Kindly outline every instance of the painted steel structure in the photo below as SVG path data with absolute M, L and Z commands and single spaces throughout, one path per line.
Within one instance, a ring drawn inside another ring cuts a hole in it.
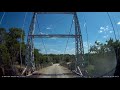
M 29 31 L 29 33 L 27 39 L 27 43 L 26 56 L 25 58 L 27 69 L 35 71 L 33 70 L 35 70 L 34 55 L 34 38 L 51 38 L 55 37 L 60 38 L 75 38 L 75 54 L 76 58 L 75 63 L 75 71 L 81 74 L 79 75 L 82 75 L 82 73 L 80 69 L 81 66 L 83 66 L 84 57 L 83 59 L 84 51 L 82 38 L 81 29 L 80 31 L 80 26 L 77 14 L 76 12 L 34 12 L 33 15 L 30 26 Z M 75 28 L 75 33 L 74 35 L 62 34 L 53 34 L 49 35 L 48 33 L 48 35 L 42 34 L 38 35 L 34 35 L 35 28 L 36 16 L 37 15 L 39 14 L 69 14 L 73 15 L 74 22 Z

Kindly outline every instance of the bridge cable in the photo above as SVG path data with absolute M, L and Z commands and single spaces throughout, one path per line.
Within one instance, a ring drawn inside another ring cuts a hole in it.
M 0 22 L 0 26 L 1 24 L 3 19 L 6 13 L 4 12 L 2 16 Z
M 46 55 L 47 55 L 49 61 L 49 58 L 47 52 L 43 39 L 41 38 L 42 43 L 45 50 Z M 41 31 L 40 30 L 40 26 L 36 15 L 36 20 L 38 27 L 40 33 Z
M 62 60 L 64 60 L 65 55 L 64 57 L 64 55 L 66 51 L 68 45 L 69 37 L 68 38 L 66 44 L 66 45 L 63 56 Z M 69 35 L 70 35 L 72 28 L 74 18 L 73 16 L 72 22 L 70 28 Z
M 47 54 L 47 51 L 44 44 L 43 39 L 41 38 L 42 39 L 42 42 L 44 46 L 44 49 L 45 49 L 46 53 Z M 70 34 L 72 28 L 73 20 L 71 26 L 69 34 Z M 67 41 L 66 47 L 64 53 L 64 55 L 67 47 L 68 41 L 69 39 Z M 39 24 L 37 19 L 37 24 L 38 24 L 39 30 L 40 31 L 40 27 L 39 27 Z M 63 19 L 64 17 L 60 18 Z M 49 56 L 48 59 L 49 59 Z M 60 19 L 59 20 L 60 21 Z M 56 20 L 57 21 L 57 20 Z M 47 56 L 48 56 L 48 55 Z M 64 57 L 64 56 L 63 56 Z
M 117 40 L 116 37 L 114 26 L 112 22 L 111 18 L 108 12 L 107 13 L 108 17 L 110 21 L 114 32 L 115 40 Z M 104 77 L 102 76 L 107 75 L 111 72 L 117 68 L 113 68 L 112 70 L 102 75 L 97 77 L 97 78 Z
M 41 40 L 43 44 L 46 54 L 47 54 L 47 52 L 43 39 L 41 37 Z M 37 17 L 36 18 L 37 23 L 39 30 L 40 33 L 41 31 L 40 30 L 40 26 L 38 22 Z
M 115 39 L 117 41 L 115 30 L 113 24 L 110 16 L 108 12 L 107 13 L 109 18 L 113 28 Z M 118 56 L 118 50 L 117 48 L 117 53 L 116 53 Z M 118 48 L 119 48 L 119 47 L 118 46 Z
M 64 20 L 65 16 L 64 16 L 60 18 L 54 21 L 53 21 L 52 25 L 57 24 L 62 22 L 59 21 Z M 53 31 L 54 29 L 55 33 L 57 33 L 55 29 L 55 26 L 53 26 Z M 46 26 L 47 25 L 43 25 L 42 27 Z
M 116 27 L 116 28 L 118 35 L 118 39 L 120 39 L 120 33 L 119 33 L 117 25 L 115 24 L 115 20 L 113 15 L 113 20 L 114 24 Z
M 88 60 L 89 58 L 89 53 L 90 55 L 89 50 L 90 46 L 89 45 L 88 36 L 88 32 L 86 23 L 86 19 L 84 15 L 84 22 L 85 20 L 84 26 L 86 31 L 87 39 L 88 52 Z M 88 66 L 89 64 L 89 59 L 88 61 Z
M 108 17 L 112 26 L 114 32 L 115 40 L 118 40 L 116 39 L 116 35 L 115 31 L 114 26 L 109 13 L 107 12 Z
M 118 55 L 118 51 L 119 47 L 117 47 L 116 55 L 116 59 L 118 60 L 118 56 L 117 55 Z M 111 22 L 113 28 L 114 28 L 111 18 L 108 12 L 107 13 Z M 113 29 L 116 42 L 117 42 L 116 34 L 114 29 Z M 115 69 L 116 69 L 116 68 L 115 67 Z
M 55 25 L 53 24 L 57 24 L 60 23 L 58 24 L 63 23 L 60 21 L 65 20 L 63 19 L 67 16 L 64 16 L 60 18 L 59 19 L 54 21 L 52 24 Z M 53 30 L 56 32 L 55 27 Z
M 110 16 L 108 12 L 107 13 L 107 14 L 111 23 L 112 27 L 114 32 L 115 40 L 117 40 L 116 37 L 115 29 L 114 28 L 113 23 Z M 112 70 L 98 77 L 103 77 L 103 76 L 108 74 L 117 68 L 113 68 Z
M 21 66 L 22 69 L 22 61 L 21 50 L 22 46 L 21 46 L 23 41 L 22 38 L 23 34 L 24 26 L 26 20 L 27 12 L 26 12 L 23 20 L 22 31 L 21 35 L 20 48 L 20 54 Z

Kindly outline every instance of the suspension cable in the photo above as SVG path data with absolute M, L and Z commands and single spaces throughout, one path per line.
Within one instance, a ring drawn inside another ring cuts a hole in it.
M 46 53 L 47 54 L 47 49 L 46 51 L 45 45 L 42 38 L 41 39 Z M 68 37 L 67 41 L 64 53 L 65 54 L 67 47 L 69 38 Z M 72 18 L 72 22 L 69 33 L 70 35 L 71 31 L 73 23 L 73 19 Z M 40 29 L 39 25 L 38 20 L 36 20 L 38 25 L 39 31 L 40 33 Z M 64 56 L 63 54 L 63 58 L 64 60 Z M 60 18 L 63 19 L 63 18 L 64 17 Z M 48 56 L 49 55 L 47 55 L 47 56 Z M 49 57 L 48 58 L 49 60 Z
M 108 12 L 107 13 L 107 14 L 111 23 L 114 33 L 115 39 L 117 42 L 116 35 L 113 23 L 112 22 L 111 18 Z M 112 70 L 98 77 L 101 77 L 108 74 L 117 68 L 113 68 Z
M 20 54 L 21 66 L 22 69 L 22 61 L 21 50 L 22 46 L 21 45 L 23 41 L 22 38 L 23 34 L 24 26 L 26 20 L 27 12 L 26 12 L 23 20 L 22 31 L 21 35 L 20 48 Z
M 110 16 L 108 12 L 107 13 L 107 14 L 111 23 L 113 30 L 115 38 L 115 40 L 117 40 L 116 37 L 116 35 L 114 27 Z
M 63 59 L 61 60 L 64 60 L 64 55 L 66 51 L 68 45 L 69 37 L 68 38 L 66 44 L 65 51 L 64 49 Z M 72 22 L 70 28 L 69 35 L 70 35 L 72 28 L 74 18 L 73 17 Z
M 113 21 L 115 26 L 116 26 L 116 28 L 118 35 L 118 39 L 120 39 L 120 32 L 119 34 L 118 28 L 115 23 L 115 20 L 113 16 Z
M 84 15 L 84 19 L 85 23 L 84 26 L 86 31 L 87 39 L 88 52 L 88 59 L 89 59 L 89 47 L 90 49 L 89 45 L 88 36 L 88 32 L 86 23 L 86 19 Z M 88 64 L 89 64 L 89 60 L 88 60 Z
M 57 24 L 60 23 L 61 23 L 62 20 L 66 20 L 64 18 L 67 16 L 64 16 L 59 19 L 55 21 L 54 21 L 53 25 L 57 23 Z M 56 32 L 54 28 L 53 30 Z M 59 21 L 60 22 L 58 22 L 58 21 Z
M 52 25 L 56 24 L 61 23 L 60 21 L 64 20 L 65 16 L 64 16 L 60 18 L 59 19 L 54 21 L 52 24 Z M 57 33 L 55 29 L 56 28 L 52 29 Z M 44 24 L 42 27 L 45 26 Z
M 47 52 L 43 39 L 41 38 L 42 43 L 45 50 L 45 52 L 49 60 L 49 58 Z M 40 27 L 39 23 L 37 19 L 37 15 L 36 18 L 36 20 L 38 27 L 40 33 Z
M 2 16 L 0 22 L 0 26 L 1 24 L 3 19 L 6 13 L 4 12 Z

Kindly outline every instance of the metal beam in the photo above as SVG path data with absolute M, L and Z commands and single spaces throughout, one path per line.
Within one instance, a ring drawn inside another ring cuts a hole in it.
M 79 38 L 80 36 L 81 35 L 76 35 L 70 34 L 72 35 L 64 34 L 43 34 L 39 35 L 28 35 L 29 37 L 42 38 L 54 38 L 52 37 L 59 38 Z
M 33 68 L 35 67 L 34 56 L 34 41 L 33 43 L 34 37 L 39 38 L 55 38 L 53 37 L 58 38 L 75 38 L 75 56 L 76 54 L 75 66 L 74 70 L 75 70 L 79 73 L 81 73 L 80 67 L 84 66 L 83 65 L 84 57 L 84 51 L 82 38 L 82 34 L 80 28 L 79 19 L 78 21 L 77 13 L 75 12 L 35 12 L 34 11 L 33 16 L 30 27 L 29 34 L 28 33 L 27 47 L 26 60 L 28 63 L 27 62 L 28 70 L 31 66 Z M 75 30 L 75 34 L 67 35 L 69 34 L 46 34 L 34 35 L 35 26 L 36 16 L 38 14 L 72 14 L 74 16 Z
M 34 59 L 34 38 L 32 37 L 28 38 L 30 37 L 27 37 L 27 46 L 26 51 L 25 62 L 28 68 L 35 68 Z M 35 27 L 36 17 L 37 14 L 35 13 L 33 13 L 33 15 L 29 29 L 29 34 L 32 34 L 30 35 L 34 34 Z
M 74 12 L 35 12 L 38 14 L 74 14 Z

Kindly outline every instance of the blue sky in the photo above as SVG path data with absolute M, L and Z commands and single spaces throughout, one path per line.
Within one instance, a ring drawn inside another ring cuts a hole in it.
M 106 43 L 104 42 L 110 38 L 110 37 L 115 38 L 112 26 L 110 21 L 106 12 L 77 12 L 77 13 L 79 20 L 82 34 L 84 47 L 84 51 L 87 52 L 88 52 L 87 38 L 86 29 L 87 26 L 88 40 L 89 45 L 93 45 L 96 40 L 100 42 Z M 69 32 L 72 21 L 72 15 L 60 14 L 40 14 L 36 17 L 38 17 L 38 21 L 40 26 L 40 30 L 39 31 L 38 26 L 36 23 L 35 33 L 36 34 L 40 33 L 45 34 L 68 34 Z M 22 28 L 24 20 L 23 22 L 23 20 L 26 13 L 27 12 L 6 12 L 1 24 L 0 27 L 3 27 L 7 29 L 13 27 L 15 27 Z M 65 48 L 67 40 L 67 38 L 49 38 L 45 39 L 44 37 L 45 48 L 46 46 L 47 53 L 53 53 L 57 54 L 64 53 Z M 120 13 L 118 12 L 109 12 L 110 15 L 113 22 L 116 34 L 117 39 L 119 39 L 120 37 Z M 27 37 L 26 39 L 28 33 L 29 27 L 32 17 L 32 12 L 28 12 L 27 15 L 24 28 L 26 36 L 25 39 L 25 43 L 27 39 Z M 65 53 L 74 54 L 75 52 L 75 46 L 74 39 L 72 38 L 70 38 L 68 44 L 68 46 Z M 40 49 L 42 53 L 46 53 L 45 52 L 42 42 L 40 38 L 35 38 L 34 40 L 35 48 Z M 74 25 L 73 23 L 71 34 L 74 34 Z M 3 14 L 3 12 L 0 12 L 0 21 Z M 85 21 L 86 18 L 86 23 Z

